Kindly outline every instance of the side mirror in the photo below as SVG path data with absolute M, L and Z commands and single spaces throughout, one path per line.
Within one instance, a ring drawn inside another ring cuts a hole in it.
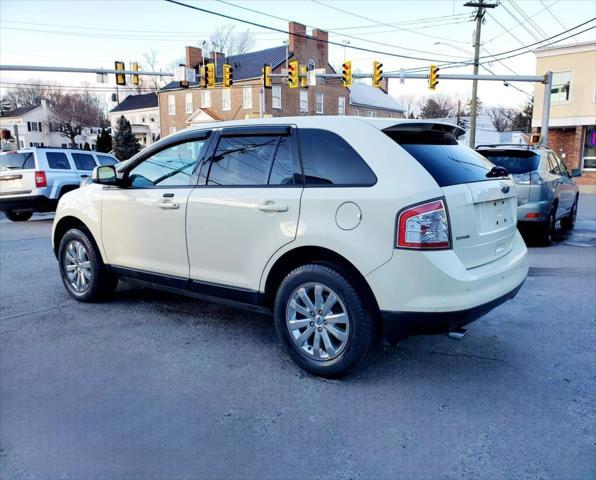
M 105 165 L 101 166 L 95 167 L 92 173 L 92 182 L 97 184 L 108 185 L 117 185 L 118 181 L 115 169 L 113 165 Z
M 571 176 L 572 177 L 580 177 L 581 175 L 581 169 L 577 168 L 579 169 L 572 169 Z

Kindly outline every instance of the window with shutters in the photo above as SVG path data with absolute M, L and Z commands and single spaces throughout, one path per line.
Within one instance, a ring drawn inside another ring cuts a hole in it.
M 229 89 L 223 89 L 221 90 L 222 98 L 222 111 L 230 111 L 231 109 L 231 90 Z
M 38 122 L 32 122 L 30 123 L 31 127 L 31 131 L 37 132 L 39 130 L 38 127 Z
M 316 113 L 319 114 L 323 114 L 324 112 L 324 94 L 321 92 L 316 92 Z
M 192 113 L 193 111 L 193 107 L 192 92 L 188 92 L 186 93 L 185 94 L 185 113 Z M 144 120 L 143 118 L 143 122 L 144 124 Z
M 272 108 L 277 109 L 282 109 L 282 101 L 281 97 L 282 93 L 281 90 L 281 86 L 272 86 Z
M 243 108 L 247 110 L 251 110 L 253 108 L 252 97 L 252 87 L 243 87 Z
M 345 115 L 345 97 L 341 96 L 339 97 L 338 98 L 338 115 L 342 116 Z
M 168 98 L 168 114 L 172 116 L 173 115 L 175 115 L 176 111 L 175 99 L 175 95 L 169 95 Z
M 306 90 L 300 90 L 300 112 L 303 113 L 308 113 L 308 91 Z
M 210 108 L 211 106 L 211 92 L 208 90 L 201 90 L 201 106 L 204 108 Z

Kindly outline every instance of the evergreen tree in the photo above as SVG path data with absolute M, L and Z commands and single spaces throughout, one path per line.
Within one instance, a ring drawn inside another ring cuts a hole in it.
M 531 121 L 533 113 L 533 97 L 526 104 L 521 111 L 516 114 L 513 118 L 511 125 L 511 130 L 516 131 L 521 131 L 527 133 L 531 131 Z
M 101 131 L 97 138 L 96 145 L 96 152 L 109 153 L 112 149 L 112 137 L 110 133 L 106 129 L 102 127 Z
M 114 155 L 121 161 L 127 160 L 140 151 L 141 147 L 137 138 L 133 134 L 130 123 L 124 116 L 121 116 L 117 122 L 116 130 L 113 137 L 113 147 Z
M 85 142 L 84 146 L 83 147 L 84 150 L 91 150 L 91 148 L 89 142 Z

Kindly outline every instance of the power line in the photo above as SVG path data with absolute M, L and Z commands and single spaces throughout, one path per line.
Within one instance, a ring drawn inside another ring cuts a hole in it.
M 348 34 L 343 33 L 339 33 L 336 31 L 328 28 L 326 31 L 338 36 L 357 40 L 379 45 L 420 53 L 433 54 L 433 52 L 405 47 L 391 44 L 384 42 L 380 42 L 363 38 Z M 290 20 L 285 18 L 263 12 L 247 7 L 239 5 L 223 0 L 215 0 L 221 3 L 241 9 L 286 22 L 290 22 Z M 446 55 L 444 56 L 455 58 L 462 58 L 452 55 Z M 310 28 L 317 28 L 310 25 L 304 25 Z M 376 34 L 381 32 L 372 32 Z
M 537 37 L 536 33 L 532 32 L 526 24 L 527 23 L 528 25 L 532 25 L 531 22 L 527 22 L 527 20 L 522 21 L 522 20 L 508 9 L 504 2 L 501 4 L 503 8 L 513 19 L 517 21 L 520 25 L 530 36 L 531 37 L 536 40 L 540 40 L 539 37 L 540 33 L 538 31 L 538 35 Z
M 166 2 L 181 6 L 198 11 L 247 24 L 260 28 L 268 29 L 289 35 L 291 33 L 286 30 L 269 26 L 232 16 L 210 10 L 200 7 L 188 4 L 175 0 L 163 0 Z M 374 50 L 362 47 L 351 45 L 346 47 L 355 50 L 393 57 L 413 60 L 430 61 L 442 61 L 435 58 L 431 58 L 417 57 L 383 51 Z M 341 43 L 328 40 L 325 40 L 295 33 L 292 33 L 294 36 L 332 45 L 340 46 L 342 48 L 346 46 Z
M 529 16 L 515 0 L 509 0 L 509 2 L 526 20 L 543 38 L 547 36 L 546 32 Z
M 345 10 L 341 8 L 326 4 L 318 0 L 311 0 L 312 2 L 343 13 L 349 15 L 359 18 L 385 26 L 391 27 L 393 25 L 382 22 L 376 20 L 356 13 Z M 468 43 L 463 41 L 427 34 L 423 34 L 410 29 L 405 28 L 401 27 L 397 27 L 396 30 L 401 30 L 418 35 L 421 35 L 429 38 L 433 38 L 452 42 L 463 43 Z

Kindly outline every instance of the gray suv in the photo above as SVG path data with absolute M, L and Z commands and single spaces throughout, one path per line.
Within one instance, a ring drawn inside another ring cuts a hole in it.
M 62 195 L 79 187 L 82 181 L 89 177 L 96 166 L 118 164 L 118 160 L 112 155 L 85 150 L 39 147 L 19 150 L 0 154 L 0 209 L 11 221 L 25 221 L 32 217 L 33 212 L 46 212 L 55 211 L 58 201 Z
M 563 161 L 550 149 L 537 146 L 515 145 L 492 145 L 488 146 L 478 146 L 476 150 L 497 166 L 504 167 L 515 181 L 518 201 L 518 223 L 521 228 L 528 228 L 537 236 L 540 243 L 547 246 L 551 244 L 556 224 L 559 220 L 562 229 L 569 230 L 574 228 L 577 210 L 579 192 L 576 184 L 569 174 Z

